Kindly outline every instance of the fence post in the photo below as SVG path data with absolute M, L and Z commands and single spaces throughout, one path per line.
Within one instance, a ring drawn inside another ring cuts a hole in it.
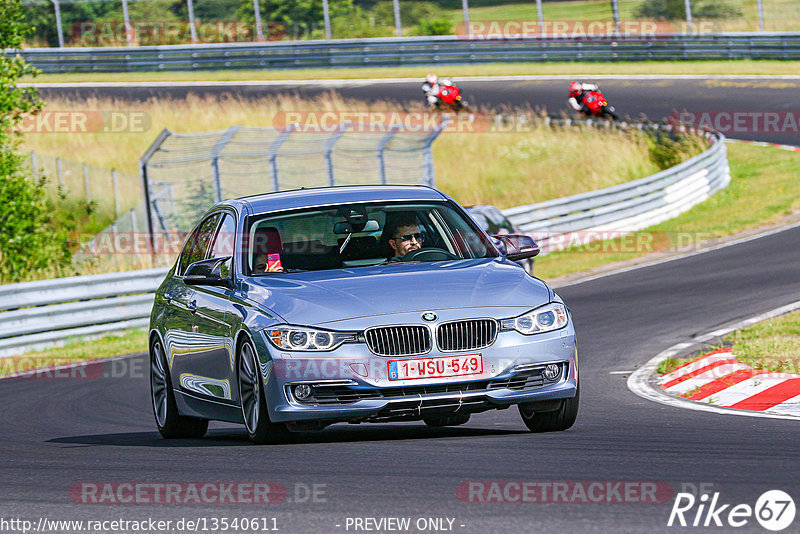
M 241 128 L 241 126 L 234 126 L 229 128 L 222 136 L 212 149 L 210 154 L 211 160 L 213 184 L 215 197 L 215 202 L 220 202 L 222 199 L 222 190 L 221 177 L 219 169 L 219 158 L 222 151 Z
M 62 23 L 60 8 L 59 0 L 50 0 L 53 2 L 54 6 L 56 20 L 58 40 L 59 44 L 59 48 L 65 48 Z
M 193 44 L 197 43 L 197 31 L 195 26 L 195 22 L 193 4 L 193 0 L 187 0 L 188 15 L 190 26 L 191 38 Z
M 59 188 L 61 189 L 63 186 L 62 164 L 60 158 L 56 158 L 57 177 L 58 179 Z
M 471 39 L 471 31 L 469 19 L 469 11 L 468 0 L 462 0 L 462 5 L 463 15 L 465 26 L 466 35 L 468 40 Z
M 256 27 L 256 35 L 257 41 L 265 41 L 262 23 L 260 11 L 260 7 L 259 0 L 253 0 L 254 12 L 255 21 Z
M 691 0 L 685 0 L 685 8 L 688 32 L 689 34 L 693 33 L 692 11 L 691 6 Z
M 759 20 L 759 28 L 761 32 L 765 31 L 764 17 L 763 8 L 763 0 L 757 0 L 757 4 Z
M 119 218 L 119 205 L 118 192 L 117 173 L 116 169 L 111 169 L 112 182 L 113 194 L 114 198 L 115 214 L 115 219 Z
M 334 145 L 350 126 L 352 122 L 348 121 L 339 125 L 336 132 L 325 142 L 324 151 L 329 186 L 335 186 L 335 179 L 332 158 L 332 153 Z
M 330 17 L 328 0 L 322 0 L 323 8 L 323 13 L 325 32 L 325 38 L 330 40 L 332 35 L 331 32 L 331 24 Z
M 166 127 L 160 133 L 156 139 L 142 156 L 139 160 L 139 173 L 142 184 L 143 204 L 146 226 L 146 230 L 149 234 L 153 264 L 156 265 L 155 250 L 155 240 L 152 216 L 152 208 L 150 198 L 148 171 L 147 167 L 150 160 L 155 153 L 172 133 Z
M 133 33 L 129 15 L 128 4 L 128 0 L 122 0 L 123 17 L 126 36 L 126 42 L 128 46 L 131 46 L 133 42 Z
M 287 125 L 285 129 L 281 132 L 273 143 L 269 147 L 268 152 L 273 193 L 279 191 L 279 176 L 276 158 L 281 147 L 295 129 L 297 125 Z
M 536 0 L 537 16 L 539 23 L 540 33 L 543 38 L 545 35 L 545 29 L 544 24 L 542 4 L 542 0 Z
M 435 187 L 435 174 L 432 149 L 432 144 L 437 137 L 445 130 L 451 121 L 449 118 L 445 117 L 440 124 L 423 142 L 423 158 L 424 162 L 423 171 L 423 182 L 431 187 Z
M 85 191 L 86 200 L 87 204 L 91 203 L 90 187 L 89 182 L 88 166 L 84 162 L 83 167 L 83 172 Z
M 30 160 L 31 158 L 31 163 L 32 175 L 35 181 L 37 178 L 36 159 L 34 151 L 31 151 Z
M 377 153 L 379 168 L 380 183 L 383 185 L 387 184 L 386 170 L 385 166 L 384 153 L 385 149 L 398 132 L 401 126 L 399 123 L 395 123 L 391 127 L 389 132 L 385 135 L 384 135 L 379 144 L 377 149 Z
M 398 37 L 402 37 L 402 24 L 400 16 L 399 0 L 393 0 L 393 7 L 395 23 L 396 31 Z
M 612 13 L 614 24 L 614 34 L 619 36 L 620 32 L 620 20 L 619 13 L 618 0 L 612 0 Z

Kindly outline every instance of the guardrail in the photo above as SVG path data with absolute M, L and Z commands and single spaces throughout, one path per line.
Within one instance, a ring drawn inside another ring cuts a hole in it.
M 147 326 L 153 302 L 153 294 L 165 274 L 166 268 L 66 278 L 0 286 L 0 357 L 48 347 L 73 337 L 97 336 L 116 330 Z M 508 209 L 503 212 L 515 225 L 538 238 L 541 249 L 547 250 L 547 240 L 569 232 L 600 229 L 632 232 L 671 218 L 708 198 L 715 192 L 727 186 L 730 180 L 724 136 L 720 134 L 710 134 L 712 145 L 708 150 L 676 166 L 646 178 L 604 189 L 531 205 Z
M 25 60 L 47 73 L 66 72 L 110 72 L 232 69 L 282 69 L 328 67 L 360 67 L 453 64 L 492 62 L 601 61 L 751 59 L 800 59 L 800 32 L 775 33 L 771 32 L 752 33 L 682 34 L 654 34 L 643 36 L 592 36 L 581 38 L 473 39 L 452 36 L 357 39 L 249 43 L 77 48 L 27 48 L 19 52 Z
M 678 165 L 648 177 L 604 189 L 519 207 L 503 210 L 503 214 L 516 226 L 525 232 L 533 234 L 543 251 L 547 250 L 549 241 L 571 232 L 634 232 L 674 217 L 706 199 L 729 184 L 730 178 L 724 134 L 709 134 L 712 145 L 708 150 Z
M 70 338 L 103 335 L 113 331 L 148 326 L 155 291 L 166 273 L 166 268 L 65 278 L 5 285 L 0 286 L 0 357 L 12 355 L 53 346 Z

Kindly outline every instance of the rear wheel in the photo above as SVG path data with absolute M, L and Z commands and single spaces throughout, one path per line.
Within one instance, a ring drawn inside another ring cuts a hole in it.
M 286 440 L 289 435 L 286 425 L 282 423 L 272 423 L 269 419 L 260 369 L 254 348 L 250 340 L 245 340 L 241 345 L 239 351 L 238 379 L 241 401 L 242 413 L 249 436 L 252 441 L 259 444 L 276 443 Z
M 524 423 L 531 432 L 538 432 L 561 431 L 569 429 L 575 422 L 577 417 L 579 404 L 579 388 L 577 388 L 575 397 L 568 399 L 563 399 L 558 403 L 550 404 L 550 401 L 545 401 L 538 403 L 524 403 L 519 405 L 519 411 Z
M 427 426 L 436 428 L 441 427 L 456 426 L 464 424 L 468 422 L 470 418 L 470 414 L 454 414 L 454 415 L 431 417 L 425 418 L 423 420 Z
M 156 339 L 151 345 L 150 352 L 150 370 L 151 396 L 155 419 L 160 433 L 166 439 L 190 438 L 200 438 L 207 432 L 208 420 L 180 415 L 178 411 L 170 381 L 168 368 L 164 349 L 160 341 Z

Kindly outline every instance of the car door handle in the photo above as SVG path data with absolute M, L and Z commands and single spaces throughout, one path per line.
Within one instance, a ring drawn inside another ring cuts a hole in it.
M 192 313 L 196 313 L 197 309 L 197 305 L 196 300 L 194 300 L 187 303 L 188 310 L 189 309 Z
M 163 295 L 163 297 L 168 304 L 171 303 L 172 299 L 173 299 L 172 294 L 168 292 Z

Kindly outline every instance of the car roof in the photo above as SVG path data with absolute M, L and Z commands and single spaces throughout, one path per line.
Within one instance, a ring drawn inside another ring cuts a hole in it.
M 256 214 L 295 209 L 308 208 L 346 203 L 356 203 L 380 201 L 411 201 L 432 200 L 437 201 L 448 200 L 447 196 L 435 189 L 427 186 L 385 186 L 370 185 L 366 186 L 340 186 L 302 189 L 250 196 L 223 202 L 222 205 L 231 205 L 235 207 L 249 207 L 251 212 Z

